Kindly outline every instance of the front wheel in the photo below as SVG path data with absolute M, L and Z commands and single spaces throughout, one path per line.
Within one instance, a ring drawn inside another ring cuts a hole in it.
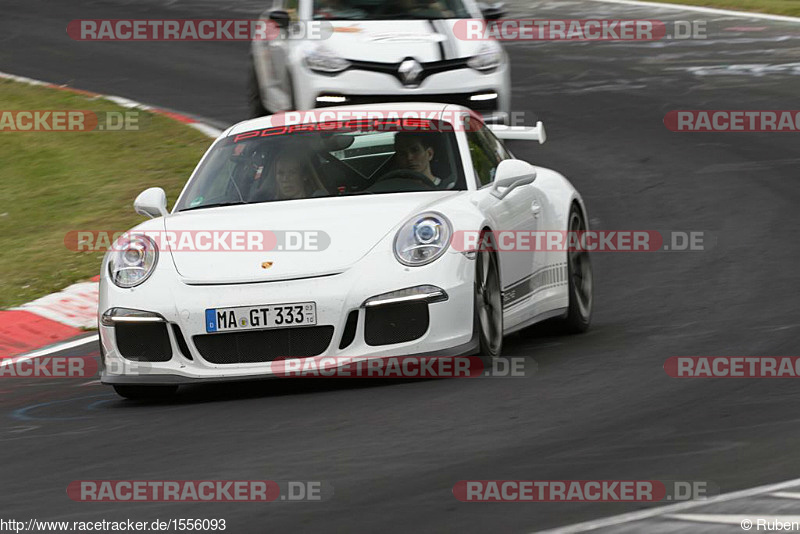
M 568 312 L 562 321 L 565 333 L 581 333 L 587 331 L 591 322 L 593 306 L 593 274 L 589 253 L 584 250 L 569 250 L 567 255 L 569 303 Z M 579 207 L 573 204 L 569 218 L 569 234 L 583 235 L 587 228 L 586 222 Z
M 503 342 L 503 313 L 502 298 L 498 265 L 491 239 L 491 233 L 482 233 L 480 241 L 481 245 L 479 250 L 476 254 L 476 262 L 474 314 L 480 345 L 480 356 L 489 359 L 496 358 L 501 355 Z
M 138 386 L 126 385 L 113 385 L 117 394 L 128 399 L 135 400 L 144 400 L 165 399 L 171 397 L 177 392 L 178 386 L 176 385 Z

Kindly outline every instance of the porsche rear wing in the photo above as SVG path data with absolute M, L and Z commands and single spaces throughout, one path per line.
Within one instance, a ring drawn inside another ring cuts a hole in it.
M 542 145 L 546 140 L 546 134 L 544 126 L 542 122 L 538 121 L 535 127 L 523 126 L 511 126 L 496 124 L 488 124 L 486 125 L 500 140 L 520 140 L 537 141 Z

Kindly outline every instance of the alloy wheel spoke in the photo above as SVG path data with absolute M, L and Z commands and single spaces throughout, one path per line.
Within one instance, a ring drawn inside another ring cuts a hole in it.
M 489 256 L 487 253 L 483 253 L 481 260 L 482 272 L 482 276 L 481 285 L 485 292 L 488 286 L 488 282 L 490 266 Z

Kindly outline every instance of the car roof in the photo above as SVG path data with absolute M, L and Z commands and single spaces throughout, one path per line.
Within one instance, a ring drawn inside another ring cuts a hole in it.
M 402 103 L 386 103 L 363 105 L 335 106 L 298 111 L 284 112 L 248 120 L 236 124 L 228 129 L 225 133 L 226 136 L 287 124 L 304 124 L 337 120 L 336 114 L 342 115 L 343 120 L 349 120 L 369 117 L 357 115 L 356 112 L 367 112 L 372 111 L 385 114 L 386 117 L 390 117 L 392 112 L 403 113 L 416 112 L 425 114 L 423 118 L 433 118 L 430 113 L 439 113 L 435 118 L 450 123 L 458 111 L 470 112 L 468 108 L 451 104 L 424 102 L 404 102 Z M 452 113 L 442 114 L 446 107 Z M 409 117 L 419 117 L 409 113 Z

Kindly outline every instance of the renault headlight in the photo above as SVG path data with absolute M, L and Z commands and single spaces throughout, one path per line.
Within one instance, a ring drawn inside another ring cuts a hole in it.
M 306 54 L 305 59 L 307 67 L 313 71 L 329 74 L 339 73 L 347 69 L 350 65 L 349 61 L 336 55 L 325 46 L 320 46 Z
M 131 288 L 144 282 L 152 273 L 158 261 L 158 250 L 156 244 L 151 238 L 144 235 L 122 235 L 116 242 L 109 256 L 108 266 L 109 276 L 114 284 L 122 288 Z
M 493 47 L 485 46 L 478 51 L 478 54 L 470 58 L 467 63 L 469 67 L 484 73 L 489 73 L 497 69 L 504 61 L 502 50 Z
M 453 229 L 448 219 L 441 214 L 434 212 L 427 212 L 418 215 L 407 221 L 398 232 L 394 241 L 394 253 L 399 262 L 408 266 L 421 266 L 432 262 L 441 256 L 449 246 Z

